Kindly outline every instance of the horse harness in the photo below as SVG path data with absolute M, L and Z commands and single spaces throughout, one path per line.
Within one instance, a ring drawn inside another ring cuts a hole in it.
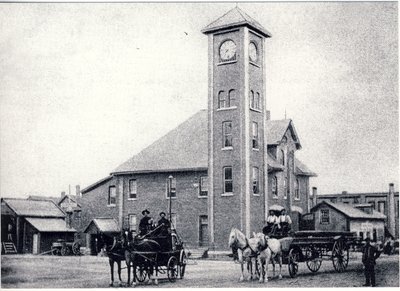
M 246 238 L 246 245 L 243 247 L 239 247 L 237 243 L 238 242 L 234 242 L 233 246 L 232 244 L 232 249 L 234 249 L 235 248 L 236 250 L 239 249 L 243 252 L 247 249 L 250 249 L 251 252 L 250 257 L 256 257 L 261 253 L 257 250 L 258 251 L 253 250 L 248 241 L 248 239 L 246 236 L 245 240 Z

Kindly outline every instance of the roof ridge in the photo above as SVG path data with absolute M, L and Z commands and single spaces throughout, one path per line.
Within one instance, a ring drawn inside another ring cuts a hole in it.
M 207 27 L 211 27 L 212 25 L 213 24 L 217 22 L 222 18 L 224 17 L 229 13 L 235 9 L 237 7 L 235 7 L 229 10 L 221 16 L 207 25 L 205 28 L 206 29 Z

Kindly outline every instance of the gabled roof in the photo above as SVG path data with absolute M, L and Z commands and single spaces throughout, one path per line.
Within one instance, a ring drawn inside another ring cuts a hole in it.
M 81 193 L 84 194 L 99 186 L 104 183 L 112 179 L 113 176 L 111 175 L 108 176 L 96 182 L 81 190 Z
M 214 32 L 223 29 L 232 28 L 240 26 L 248 26 L 264 36 L 265 37 L 270 37 L 271 35 L 264 27 L 251 17 L 239 8 L 235 7 L 216 20 L 211 23 L 201 31 L 206 34 Z
M 207 110 L 202 110 L 197 113 L 146 148 L 113 171 L 113 173 L 132 172 L 166 171 L 187 170 L 206 170 L 208 163 L 207 121 Z
M 79 203 L 78 204 L 76 195 L 66 195 L 63 197 L 60 198 L 62 199 L 59 199 L 58 205 L 60 205 L 64 200 L 69 198 L 71 202 L 76 203 L 79 208 L 81 207 Z
M 295 159 L 295 163 L 296 169 L 295 171 L 296 175 L 301 176 L 307 176 L 316 177 L 317 175 L 316 173 L 312 171 L 304 164 L 299 160 L 296 157 Z
M 1 198 L 16 214 L 20 216 L 35 217 L 58 217 L 62 218 L 66 216 L 61 209 L 51 200 L 31 200 L 11 198 Z
M 208 170 L 208 145 L 207 110 L 202 110 L 191 117 L 130 159 L 115 169 L 111 174 L 134 173 L 161 172 L 196 170 Z M 287 130 L 291 130 L 296 142 L 299 146 L 298 138 L 291 120 L 268 120 L 266 128 L 268 145 L 274 145 L 280 142 Z M 317 175 L 311 171 L 301 162 L 296 158 L 295 162 L 297 166 L 296 172 L 300 175 L 309 176 Z M 284 168 L 272 156 L 268 154 L 268 163 L 269 171 L 276 170 L 281 170 Z M 103 182 L 111 179 L 111 175 L 90 186 L 82 190 L 82 194 L 88 192 Z
M 333 208 L 350 218 L 357 219 L 382 219 L 382 220 L 386 219 L 386 216 L 378 212 L 373 210 L 372 214 L 370 214 L 366 213 L 359 209 L 353 207 L 347 204 L 341 203 L 332 203 L 327 201 L 323 201 L 314 206 L 311 210 L 311 212 L 316 209 L 320 207 L 321 205 L 325 204 Z
M 282 139 L 288 130 L 290 130 L 292 134 L 292 136 L 295 142 L 297 149 L 301 149 L 301 145 L 298 136 L 291 119 L 286 119 L 282 120 L 268 120 L 266 124 L 266 129 L 268 145 L 277 145 L 281 143 Z
M 27 221 L 40 232 L 75 232 L 77 231 L 73 228 L 68 228 L 64 219 L 58 218 L 26 218 Z
M 118 222 L 113 218 L 94 218 L 89 224 L 86 228 L 84 232 L 85 234 L 93 225 L 99 231 L 105 233 L 114 233 L 119 232 L 121 231 L 118 225 Z
M 48 196 L 35 195 L 31 195 L 26 199 L 31 200 L 50 200 L 57 204 L 60 199 L 60 197 Z

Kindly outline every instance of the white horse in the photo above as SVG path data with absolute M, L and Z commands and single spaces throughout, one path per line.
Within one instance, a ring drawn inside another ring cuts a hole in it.
M 279 240 L 274 238 L 270 238 L 261 233 L 254 234 L 258 241 L 258 245 L 257 247 L 260 253 L 257 258 L 260 273 L 259 282 L 261 283 L 268 282 L 268 267 L 270 261 L 273 266 L 273 277 L 275 277 L 275 260 L 278 260 L 279 264 L 279 279 L 282 279 L 282 246 Z
M 248 239 L 241 231 L 233 227 L 229 236 L 229 247 L 232 248 L 234 254 L 236 251 L 238 255 L 238 260 L 241 265 L 241 275 L 239 280 L 241 283 L 244 279 L 244 264 L 248 262 L 248 270 L 250 274 L 250 280 L 254 279 L 253 278 L 253 262 L 255 267 L 257 263 L 257 254 L 258 256 L 257 247 L 259 244 L 259 238 L 252 238 Z

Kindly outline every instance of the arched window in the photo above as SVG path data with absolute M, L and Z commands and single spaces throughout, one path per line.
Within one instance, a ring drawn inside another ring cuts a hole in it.
M 278 187 L 277 178 L 275 175 L 272 179 L 271 187 L 272 189 L 272 197 L 274 198 L 278 198 Z
M 250 92 L 249 100 L 250 98 L 250 108 L 254 108 L 254 104 L 255 102 L 254 97 L 255 99 L 254 92 L 252 89 Z
M 261 104 L 260 93 L 257 92 L 255 98 L 255 109 L 259 109 L 260 111 L 261 107 Z
M 280 150 L 280 163 L 283 165 L 285 165 L 285 154 L 283 150 Z
M 220 91 L 218 94 L 218 108 L 225 108 L 226 106 L 226 98 L 225 93 L 224 91 Z
M 230 107 L 235 106 L 236 93 L 237 92 L 233 89 L 229 91 L 228 98 L 227 107 Z
M 300 196 L 299 185 L 299 179 L 296 179 L 295 182 L 295 198 L 296 200 L 300 200 Z

